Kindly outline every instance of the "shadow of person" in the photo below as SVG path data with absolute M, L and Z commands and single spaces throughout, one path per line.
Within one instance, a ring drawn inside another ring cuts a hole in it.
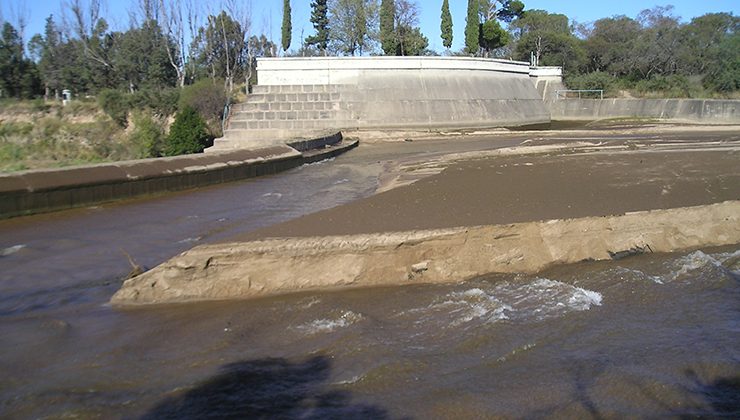
M 326 356 L 317 356 L 300 363 L 291 363 L 283 359 L 265 359 L 237 362 L 223 366 L 218 374 L 179 396 L 166 399 L 158 404 L 145 415 L 142 419 L 249 418 L 359 418 L 388 418 L 386 411 L 370 405 L 352 404 L 350 392 L 327 390 L 325 383 L 329 376 L 331 364 Z
M 695 371 L 689 369 L 685 372 L 687 377 L 692 383 L 694 393 L 702 397 L 705 403 L 703 407 L 697 407 L 692 414 L 694 416 L 725 417 L 730 418 L 740 418 L 740 376 L 716 378 L 712 381 L 703 382 Z

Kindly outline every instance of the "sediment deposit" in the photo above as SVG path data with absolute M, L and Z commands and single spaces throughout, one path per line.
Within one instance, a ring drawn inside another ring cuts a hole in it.
M 591 217 L 463 228 L 340 236 L 278 239 L 199 246 L 178 256 L 148 272 L 127 281 L 111 300 L 114 305 L 131 305 L 243 298 L 317 289 L 398 284 L 456 282 L 493 272 L 510 273 L 515 272 L 534 273 L 554 264 L 573 263 L 586 260 L 605 260 L 615 256 L 643 252 L 673 252 L 704 246 L 715 246 L 740 243 L 740 200 L 710 205 L 629 213 L 621 216 Z

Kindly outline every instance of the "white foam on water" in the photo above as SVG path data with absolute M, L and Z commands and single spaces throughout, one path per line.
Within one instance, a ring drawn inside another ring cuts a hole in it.
M 699 250 L 679 259 L 677 263 L 680 267 L 673 273 L 673 281 L 694 271 L 708 266 L 723 267 L 721 262 L 711 256 L 706 254 Z
M 278 199 L 282 198 L 283 194 L 274 192 L 270 192 L 262 195 L 263 198 L 269 198 Z
M 336 159 L 334 157 L 326 159 L 311 163 L 306 163 L 300 166 L 303 167 L 307 167 L 311 166 L 320 165 L 334 161 Z
M 18 244 L 20 245 L 16 245 L 0 250 L 0 256 L 8 256 L 16 253 L 26 247 L 26 245 L 24 244 Z
M 186 238 L 182 240 L 178 241 L 178 243 L 185 244 L 198 242 L 203 238 L 199 236 L 197 237 L 192 237 Z
M 303 332 L 308 335 L 312 335 L 322 333 L 329 333 L 341 328 L 345 328 L 358 322 L 363 319 L 362 315 L 349 311 L 340 311 L 337 316 L 319 319 L 294 327 L 297 330 Z
M 350 180 L 346 178 L 344 178 L 339 180 L 338 180 L 334 182 L 333 181 L 333 185 L 338 185 L 350 182 Z
M 440 323 L 445 327 L 458 327 L 472 323 L 491 324 L 508 320 L 517 321 L 539 320 L 559 316 L 576 311 L 586 311 L 595 306 L 601 306 L 603 297 L 600 293 L 549 279 L 538 278 L 527 282 L 504 282 L 492 284 L 488 287 L 477 287 L 461 291 L 451 292 L 424 307 L 411 309 L 400 312 L 397 316 L 410 316 L 416 318 L 413 322 L 417 324 Z

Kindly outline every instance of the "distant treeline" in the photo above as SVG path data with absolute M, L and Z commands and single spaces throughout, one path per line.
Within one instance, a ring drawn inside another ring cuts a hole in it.
M 62 89 L 70 89 L 76 96 L 95 95 L 111 89 L 129 93 L 178 89 L 206 78 L 223 86 L 227 96 L 238 86 L 254 80 L 256 57 L 279 55 L 278 44 L 263 34 L 252 33 L 251 9 L 236 0 L 224 0 L 216 13 L 202 13 L 195 0 L 134 0 L 127 30 L 112 30 L 100 12 L 100 1 L 71 0 L 65 4 L 61 18 L 47 17 L 44 34 L 35 34 L 25 46 L 18 29 L 8 21 L 3 24 L 0 42 L 0 95 L 17 98 L 59 97 Z M 469 0 L 464 49 L 441 52 L 447 55 L 470 55 L 532 61 L 542 66 L 563 66 L 569 87 L 606 89 L 609 94 L 628 88 L 640 92 L 663 92 L 674 96 L 733 95 L 740 87 L 740 36 L 737 32 L 740 19 L 729 13 L 711 13 L 682 24 L 669 5 L 642 11 L 637 17 L 615 16 L 587 24 L 577 24 L 564 15 L 526 9 L 520 0 Z M 420 29 L 418 0 L 312 0 L 310 20 L 315 30 L 291 50 L 290 2 L 285 0 L 281 45 L 286 55 L 437 55 Z M 443 46 L 452 46 L 452 23 L 447 0 L 442 1 L 440 29 Z

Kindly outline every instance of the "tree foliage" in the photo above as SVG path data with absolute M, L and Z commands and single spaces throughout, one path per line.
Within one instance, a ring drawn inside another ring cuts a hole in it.
M 184 154 L 198 153 L 202 152 L 211 140 L 206 123 L 196 110 L 191 107 L 186 107 L 179 111 L 172 125 L 163 150 L 165 156 L 172 156 Z
M 445 48 L 451 48 L 453 39 L 453 23 L 451 15 L 449 8 L 449 0 L 443 0 L 442 8 L 441 13 L 441 25 L 440 23 L 441 37 Z
M 329 9 L 330 22 L 331 20 L 329 47 L 335 53 L 341 55 L 361 55 L 373 48 L 377 40 L 378 24 L 378 3 L 374 0 L 332 0 Z
M 315 0 L 311 2 L 311 16 L 310 20 L 316 32 L 314 35 L 307 37 L 305 41 L 308 46 L 316 46 L 321 53 L 325 54 L 328 47 L 329 39 L 329 35 L 328 0 Z
M 382 0 L 380 8 L 380 30 L 379 35 L 381 46 L 381 48 L 386 55 L 394 55 L 397 51 L 397 47 L 395 29 L 395 23 L 396 9 L 394 0 Z
M 479 47 L 480 24 L 479 15 L 479 0 L 468 0 L 468 3 L 465 32 L 465 47 L 468 54 L 474 55 L 478 53 Z
M 281 29 L 281 40 L 282 50 L 287 51 L 290 47 L 292 34 L 291 11 L 290 0 L 284 0 L 283 5 L 283 17 Z

